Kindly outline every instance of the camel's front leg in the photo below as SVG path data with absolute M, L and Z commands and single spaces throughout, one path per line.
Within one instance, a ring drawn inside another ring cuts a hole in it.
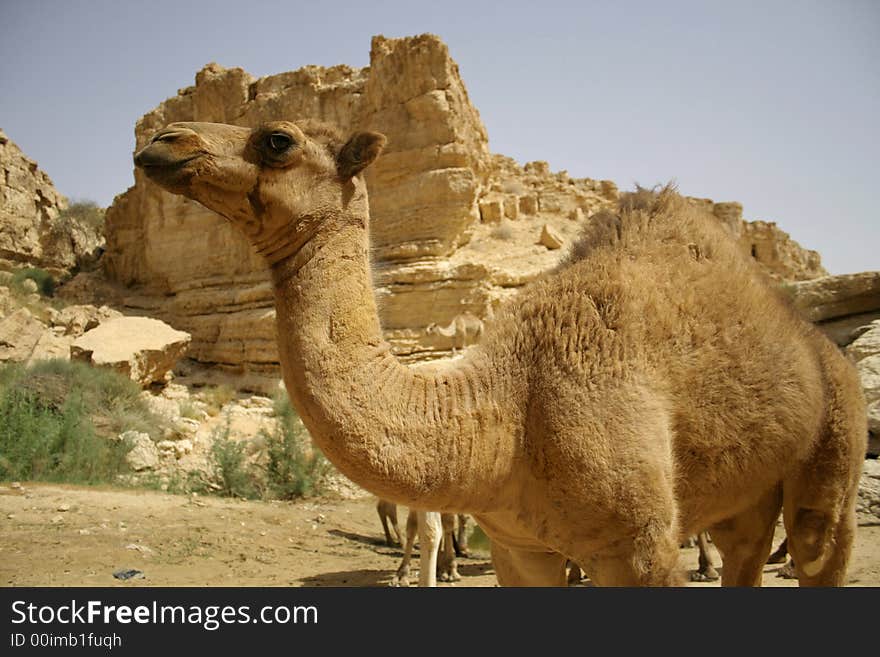
M 426 512 L 418 511 L 418 524 L 420 548 L 420 564 L 419 587 L 437 587 L 436 569 L 438 553 L 442 536 L 441 515 L 437 512 Z

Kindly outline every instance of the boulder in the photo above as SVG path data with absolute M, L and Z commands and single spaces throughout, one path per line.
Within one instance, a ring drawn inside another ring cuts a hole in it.
M 70 348 L 70 358 L 82 360 L 98 366 L 111 368 L 127 376 L 145 387 L 155 382 L 162 382 L 178 360 L 185 353 L 191 339 L 188 333 L 174 329 L 160 320 L 138 317 L 122 317 L 110 320 L 87 332 L 73 342 Z
M 122 317 L 121 313 L 106 306 L 97 307 L 90 305 L 72 305 L 66 307 L 54 314 L 51 320 L 51 325 L 63 328 L 65 335 L 70 335 L 77 337 L 109 320 Z
M 159 463 L 159 450 L 157 446 L 147 433 L 132 431 L 127 431 L 119 435 L 119 440 L 123 441 L 131 445 L 131 448 L 126 455 L 126 461 L 133 471 L 141 471 L 156 468 Z
M 880 354 L 880 320 L 875 320 L 868 325 L 867 330 L 862 330 L 858 338 L 853 341 L 846 349 L 846 353 L 852 358 L 855 363 L 867 357 Z
M 532 216 L 537 214 L 538 210 L 538 199 L 535 194 L 529 195 L 521 196 L 519 200 L 519 211 L 524 215 Z
M 865 459 L 859 483 L 856 505 L 857 514 L 861 522 L 876 522 L 880 517 L 880 460 L 872 459 Z
M 846 352 L 856 364 L 866 398 L 868 415 L 868 428 L 871 435 L 869 441 L 869 454 L 876 454 L 880 448 L 880 406 L 880 320 L 875 320 L 865 329 L 860 329 L 861 333 L 847 348 Z
M 48 328 L 33 315 L 28 309 L 22 307 L 0 320 L 0 362 L 10 361 L 17 362 L 25 362 L 31 359 L 39 342 Z
M 487 199 L 479 202 L 479 210 L 482 223 L 500 223 L 504 215 L 504 202 L 500 199 Z
M 809 320 L 816 322 L 880 310 L 880 271 L 870 271 L 861 273 L 822 277 L 817 279 L 792 283 L 791 288 L 794 303 L 806 316 Z
M 563 245 L 564 241 L 552 228 L 545 224 L 542 229 L 539 241 L 540 244 L 551 250 L 559 249 Z

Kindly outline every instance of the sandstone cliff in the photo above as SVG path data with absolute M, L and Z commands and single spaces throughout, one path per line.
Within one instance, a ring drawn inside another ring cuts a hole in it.
M 195 86 L 183 89 L 142 118 L 135 128 L 138 149 L 158 129 L 173 121 L 219 121 L 248 126 L 283 117 L 329 120 L 346 130 L 374 129 L 389 136 L 385 154 L 368 173 L 376 285 L 383 327 L 398 356 L 412 360 L 447 355 L 456 339 L 453 334 L 457 316 L 488 317 L 494 305 L 561 260 L 567 244 L 595 211 L 616 205 L 619 191 L 613 182 L 571 178 L 564 172 L 553 173 L 544 161 L 521 166 L 509 158 L 489 154 L 487 133 L 444 44 L 432 35 L 400 39 L 373 38 L 369 68 L 308 67 L 255 80 L 240 68 L 226 69 L 212 63 L 197 73 Z M 278 376 L 271 294 L 265 269 L 244 240 L 220 218 L 196 204 L 161 191 L 136 171 L 136 184 L 115 200 L 107 215 L 106 274 L 132 288 L 124 303 L 128 309 L 159 317 L 192 334 L 190 357 L 248 374 Z M 822 273 L 817 254 L 804 251 L 771 224 L 761 229 L 742 221 L 740 205 L 700 201 L 738 234 L 744 248 L 782 278 L 809 278 Z M 427 331 L 430 324 L 452 329 Z
M 16 144 L 0 129 L 0 270 L 24 267 L 40 267 L 48 270 L 57 277 L 63 277 L 102 247 L 103 239 L 100 227 L 78 221 L 67 212 L 68 200 L 56 190 L 48 175 L 39 168 L 36 162 L 25 156 Z

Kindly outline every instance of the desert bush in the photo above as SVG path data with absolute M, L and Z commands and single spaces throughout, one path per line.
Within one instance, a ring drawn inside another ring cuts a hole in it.
M 13 275 L 12 284 L 19 292 L 23 292 L 22 285 L 25 280 L 33 280 L 41 294 L 46 297 L 50 297 L 54 295 L 56 284 L 54 277 L 49 273 L 42 269 L 36 268 L 24 268 L 16 271 Z
M 94 413 L 104 411 L 95 404 L 100 400 L 106 400 L 106 391 L 120 387 L 112 379 L 121 376 L 112 372 L 103 372 L 95 376 L 85 376 L 78 364 L 65 363 L 68 369 L 51 361 L 29 368 L 8 364 L 0 368 L 0 479 L 18 479 L 84 483 L 113 482 L 117 475 L 129 471 L 124 458 L 130 446 L 101 434 L 93 420 Z
M 139 387 L 127 378 L 113 371 L 91 367 L 83 363 L 60 360 L 45 360 L 30 366 L 7 364 L 0 366 L 0 479 L 28 479 L 82 483 L 113 482 L 117 475 L 128 471 L 124 458 L 129 448 L 115 438 L 126 430 L 143 431 L 156 439 L 164 429 L 164 421 L 152 413 L 141 397 Z
M 226 385 L 222 385 L 206 387 L 199 392 L 200 397 L 207 407 L 206 410 L 210 415 L 215 416 L 219 413 L 226 404 L 232 401 L 236 398 L 236 391 Z
M 511 240 L 514 236 L 514 232 L 510 222 L 506 220 L 504 220 L 490 231 L 490 238 L 506 241 Z
M 202 412 L 193 400 L 187 398 L 179 401 L 178 406 L 179 412 L 181 417 L 196 420 L 201 420 L 203 416 Z
M 320 494 L 323 490 L 327 476 L 331 469 L 331 465 L 317 447 L 312 445 L 310 436 L 286 396 L 277 396 L 274 405 L 275 414 L 278 420 L 275 428 L 272 432 L 262 431 L 267 447 L 267 483 L 270 493 L 275 497 L 281 499 L 289 499 Z
M 209 472 L 199 474 L 190 487 L 200 492 L 215 494 L 222 496 L 255 499 L 261 497 L 262 487 L 254 467 L 248 465 L 245 442 L 232 439 L 229 418 L 224 426 L 214 431 L 209 459 Z
M 68 208 L 61 211 L 58 217 L 55 221 L 56 225 L 62 225 L 69 222 L 76 223 L 93 229 L 97 231 L 103 228 L 105 217 L 105 210 L 92 201 L 88 200 L 79 200 L 71 203 Z

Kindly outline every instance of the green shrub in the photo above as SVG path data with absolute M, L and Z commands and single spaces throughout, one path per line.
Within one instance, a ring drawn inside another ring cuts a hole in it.
M 236 391 L 226 385 L 222 385 L 206 387 L 198 393 L 207 406 L 206 411 L 213 416 L 217 415 L 222 409 L 224 405 L 232 401 L 236 398 Z
M 322 453 L 311 444 L 310 437 L 285 395 L 275 398 L 275 413 L 278 419 L 276 428 L 271 432 L 263 431 L 267 446 L 268 463 L 267 468 L 267 484 L 273 496 L 280 499 L 294 499 L 299 497 L 320 494 L 331 466 Z
M 215 431 L 209 459 L 210 471 L 207 476 L 203 475 L 200 481 L 194 482 L 194 488 L 203 492 L 211 492 L 222 496 L 252 499 L 260 497 L 260 488 L 258 479 L 247 463 L 246 444 L 231 438 L 230 423 L 228 417 L 225 426 Z
M 187 398 L 179 401 L 178 406 L 181 417 L 196 420 L 201 420 L 203 416 L 202 413 L 198 407 L 191 399 Z
M 42 269 L 36 268 L 27 268 L 18 270 L 14 273 L 12 281 L 13 285 L 22 291 L 22 285 L 24 281 L 29 279 L 35 282 L 39 291 L 43 296 L 50 297 L 54 295 L 56 283 L 52 275 Z
M 61 211 L 58 218 L 56 219 L 56 223 L 61 224 L 69 222 L 80 224 L 97 230 L 103 227 L 105 216 L 105 210 L 92 201 L 88 200 L 79 200 L 71 203 L 67 209 Z
M 129 430 L 143 431 L 157 437 L 163 429 L 163 421 L 152 413 L 141 398 L 138 386 L 120 374 L 81 363 L 47 359 L 29 367 L 13 364 L 0 365 L 0 479 L 26 479 L 83 483 L 113 482 L 117 475 L 129 472 L 124 459 L 129 447 L 116 439 L 119 433 Z
M 5 389 L 0 397 L 0 479 L 15 479 L 94 483 L 113 481 L 117 475 L 128 470 L 124 458 L 130 446 L 98 436 L 88 415 L 83 394 L 75 390 L 58 406 L 57 400 L 42 398 L 36 389 L 14 386 Z

